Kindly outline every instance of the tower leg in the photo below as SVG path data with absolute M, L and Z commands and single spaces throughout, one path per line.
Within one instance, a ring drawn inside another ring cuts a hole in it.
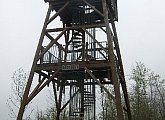
M 114 87 L 115 97 L 115 103 L 117 111 L 117 116 L 118 120 L 124 120 L 123 110 L 122 108 L 121 99 L 120 88 L 119 77 L 117 73 L 116 65 L 115 60 L 114 50 L 113 43 L 113 37 L 111 33 L 112 33 L 110 29 L 108 15 L 108 10 L 106 4 L 106 0 L 102 0 L 103 9 L 104 19 L 106 26 L 106 31 L 108 43 L 109 52 L 110 58 L 109 56 L 111 67 L 112 65 L 111 69 L 112 73 L 112 78 Z
M 130 101 L 129 101 L 127 89 L 126 84 L 124 72 L 123 65 L 120 52 L 118 40 L 116 29 L 115 24 L 113 21 L 111 22 L 114 35 L 114 40 L 115 38 L 114 42 L 116 50 L 116 51 L 118 58 L 120 73 L 119 72 L 120 76 L 119 74 L 120 78 L 120 81 L 124 96 L 126 107 L 126 111 L 128 115 L 128 120 L 132 120 L 131 110 L 130 105 Z
M 34 74 L 34 69 L 37 63 L 38 56 L 41 49 L 43 40 L 44 38 L 44 34 L 46 30 L 48 19 L 49 21 L 50 14 L 52 9 L 50 5 L 47 12 L 47 16 L 46 16 L 44 25 L 42 31 L 39 41 L 35 55 L 34 59 L 30 73 L 26 86 L 25 91 L 23 96 L 23 100 L 21 101 L 21 105 L 17 116 L 17 120 L 22 120 L 23 114 L 25 110 L 26 105 L 28 104 L 27 101 L 28 97 L 32 82 Z

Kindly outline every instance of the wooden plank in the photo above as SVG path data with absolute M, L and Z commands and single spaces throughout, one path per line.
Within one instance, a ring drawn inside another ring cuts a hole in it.
M 94 61 L 90 61 L 86 62 L 74 62 L 75 65 L 79 65 L 79 70 L 85 68 L 83 67 L 88 67 L 88 68 L 97 70 L 97 69 L 101 70 L 101 69 L 105 70 L 110 68 L 111 66 L 109 63 L 104 61 L 105 62 L 97 61 L 98 62 Z M 65 63 L 67 62 L 63 63 L 63 62 L 60 64 L 56 63 L 44 64 L 38 64 L 35 69 L 35 71 L 39 71 L 43 70 L 48 71 L 53 70 L 62 69 L 62 66 L 65 65 L 70 65 L 74 64 L 70 62 Z

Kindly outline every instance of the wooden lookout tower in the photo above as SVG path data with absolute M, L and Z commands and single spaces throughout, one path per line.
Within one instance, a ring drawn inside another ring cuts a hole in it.
M 69 120 L 96 120 L 96 100 L 97 96 L 96 91 L 96 86 L 100 86 L 106 93 L 111 99 L 114 99 L 114 103 L 116 107 L 117 115 L 117 120 L 124 120 L 123 109 L 127 112 L 128 119 L 131 120 L 131 114 L 125 79 L 121 56 L 118 41 L 115 25 L 115 21 L 119 20 L 118 19 L 117 6 L 117 0 L 45 0 L 49 5 L 48 11 L 45 20 L 35 55 L 29 77 L 25 90 L 22 101 L 17 118 L 17 120 L 22 120 L 23 114 L 26 106 L 45 86 L 52 84 L 56 106 L 57 114 L 56 120 L 59 120 L 61 112 L 67 107 L 69 108 Z M 106 87 L 103 86 L 106 84 L 112 85 L 114 89 L 114 95 L 111 94 Z M 125 102 L 124 104 L 125 108 L 121 103 L 121 93 L 119 92 L 123 92 Z M 63 102 L 64 99 L 63 95 L 68 91 L 68 99 Z M 31 88 L 32 82 L 36 81 L 37 79 L 37 83 L 33 89 Z

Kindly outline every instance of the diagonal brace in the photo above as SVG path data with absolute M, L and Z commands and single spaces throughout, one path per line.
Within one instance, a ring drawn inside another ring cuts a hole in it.
M 39 87 L 34 93 L 29 96 L 26 102 L 26 105 L 39 93 L 45 86 L 53 80 L 51 79 L 55 79 L 54 78 L 58 73 L 60 70 L 61 69 L 57 69 L 55 73 L 46 81 L 44 82 L 46 83 L 41 84 L 43 85 Z
M 78 89 L 71 97 L 65 104 L 64 106 L 63 104 L 63 106 L 60 110 L 61 113 L 62 111 L 69 103 L 75 96 L 79 91 Z
M 65 3 L 64 6 L 59 9 L 58 12 L 57 12 L 51 17 L 47 23 L 48 24 L 52 22 L 61 12 L 66 8 L 64 7 L 67 7 L 70 2 L 71 1 L 69 1 Z
M 56 42 L 57 44 L 57 40 L 60 39 L 61 36 L 65 33 L 66 29 L 64 29 L 54 40 L 50 42 L 40 55 L 39 54 L 38 60 L 52 47 Z
M 81 28 L 95 41 L 108 55 L 110 55 L 108 51 L 95 39 L 85 28 Z
M 98 79 L 97 81 L 97 79 L 90 70 L 86 67 L 83 68 L 88 72 L 88 73 L 98 84 L 99 86 L 100 84 L 100 88 L 101 86 L 108 95 L 108 98 L 111 99 L 113 99 L 115 102 L 115 98 L 114 97 L 103 84 L 102 85 Z

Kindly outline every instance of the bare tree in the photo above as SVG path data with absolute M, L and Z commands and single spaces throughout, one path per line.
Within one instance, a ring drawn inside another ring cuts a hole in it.
M 23 98 L 23 95 L 27 79 L 28 75 L 22 68 L 20 68 L 15 71 L 14 72 L 11 78 L 12 79 L 11 90 L 11 94 L 7 100 L 7 103 L 6 103 L 10 111 L 9 114 L 11 118 L 16 118 L 19 107 L 21 102 Z M 29 115 L 25 115 L 26 120 L 30 119 L 30 112 Z
M 47 102 L 48 104 L 45 110 L 42 110 L 37 107 L 37 112 L 35 116 L 35 120 L 56 120 L 57 118 L 57 111 L 55 103 L 55 99 L 53 94 L 51 90 L 48 90 L 49 95 L 48 93 L 47 98 Z M 68 120 L 69 118 L 69 114 L 68 107 L 67 107 L 61 112 L 60 119 L 61 120 Z M 65 104 L 65 101 L 66 100 L 64 100 L 63 100 L 64 103 L 62 104 Z M 65 99 L 65 95 L 64 94 L 64 98 Z

